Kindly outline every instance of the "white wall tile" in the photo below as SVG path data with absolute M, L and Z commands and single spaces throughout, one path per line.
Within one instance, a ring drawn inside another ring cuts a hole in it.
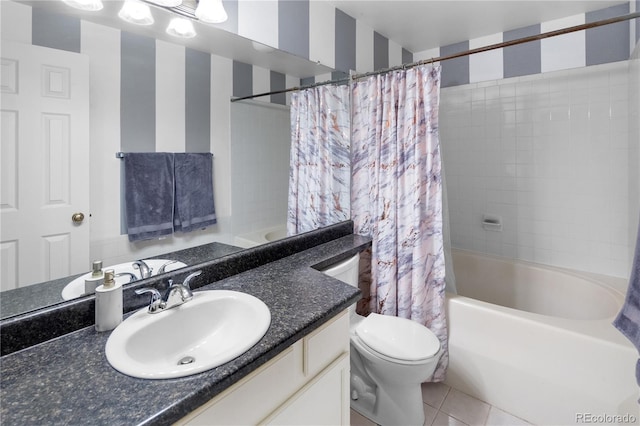
M 494 254 L 516 253 L 519 259 L 620 276 L 628 275 L 631 245 L 629 241 L 630 215 L 637 215 L 638 208 L 630 209 L 628 193 L 638 191 L 639 182 L 630 180 L 630 164 L 637 164 L 637 154 L 630 154 L 630 144 L 618 141 L 629 137 L 629 93 L 627 64 L 620 63 L 541 74 L 535 78 L 507 79 L 442 89 L 441 136 L 447 180 L 456 183 L 447 186 L 451 210 L 452 244 L 456 247 L 483 251 Z M 493 213 L 503 217 L 502 233 L 489 233 L 481 228 L 482 213 Z M 614 115 L 619 121 L 613 130 Z
M 234 167 L 231 175 L 233 215 L 233 231 L 237 235 L 286 223 L 286 216 L 288 189 L 288 173 L 290 144 L 289 121 L 289 107 L 267 103 L 251 102 L 235 103 L 231 106 L 231 121 L 234 143 L 230 150 Z

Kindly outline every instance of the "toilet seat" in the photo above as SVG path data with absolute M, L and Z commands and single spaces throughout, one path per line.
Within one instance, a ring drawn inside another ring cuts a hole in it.
M 408 319 L 372 313 L 361 320 L 355 328 L 355 334 L 360 342 L 367 348 L 381 357 L 392 362 L 406 364 L 422 363 L 436 355 L 440 349 L 440 341 L 429 329 L 416 322 Z

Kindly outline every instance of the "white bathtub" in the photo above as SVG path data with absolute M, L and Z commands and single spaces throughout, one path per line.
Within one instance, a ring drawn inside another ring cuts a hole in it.
M 285 238 L 287 235 L 286 224 L 271 227 L 239 235 L 234 238 L 234 243 L 239 246 L 246 248 L 254 247 L 263 244 Z
M 637 424 L 640 416 L 637 400 L 640 395 L 635 380 L 635 369 L 638 353 L 623 335 L 610 324 L 623 303 L 627 280 L 575 272 L 523 262 L 519 262 L 465 251 L 453 250 L 453 259 L 458 295 L 447 294 L 450 364 L 446 379 L 447 384 L 535 424 L 544 425 L 591 424 L 595 420 L 610 424 Z

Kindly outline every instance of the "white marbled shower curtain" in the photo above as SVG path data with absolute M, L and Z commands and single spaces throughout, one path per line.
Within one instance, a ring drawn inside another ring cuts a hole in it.
M 438 122 L 441 66 L 421 66 L 411 69 L 391 72 L 366 78 L 352 85 L 351 143 L 352 147 L 352 184 L 351 211 L 356 233 L 372 236 L 371 265 L 370 283 L 360 283 L 369 289 L 368 311 L 408 318 L 425 325 L 437 335 L 442 345 L 442 356 L 431 381 L 443 381 L 448 361 L 446 320 L 445 315 L 445 268 L 442 227 L 442 190 Z
M 288 235 L 293 235 L 340 222 L 350 218 L 350 180 L 349 115 L 349 86 L 320 86 L 307 89 L 293 94 L 291 100 L 291 148 L 287 229 Z

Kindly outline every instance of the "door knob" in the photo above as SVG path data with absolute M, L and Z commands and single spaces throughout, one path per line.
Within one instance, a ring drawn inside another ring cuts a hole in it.
M 71 220 L 72 218 L 73 223 L 78 224 L 82 223 L 85 217 L 83 213 L 78 212 L 73 214 Z

